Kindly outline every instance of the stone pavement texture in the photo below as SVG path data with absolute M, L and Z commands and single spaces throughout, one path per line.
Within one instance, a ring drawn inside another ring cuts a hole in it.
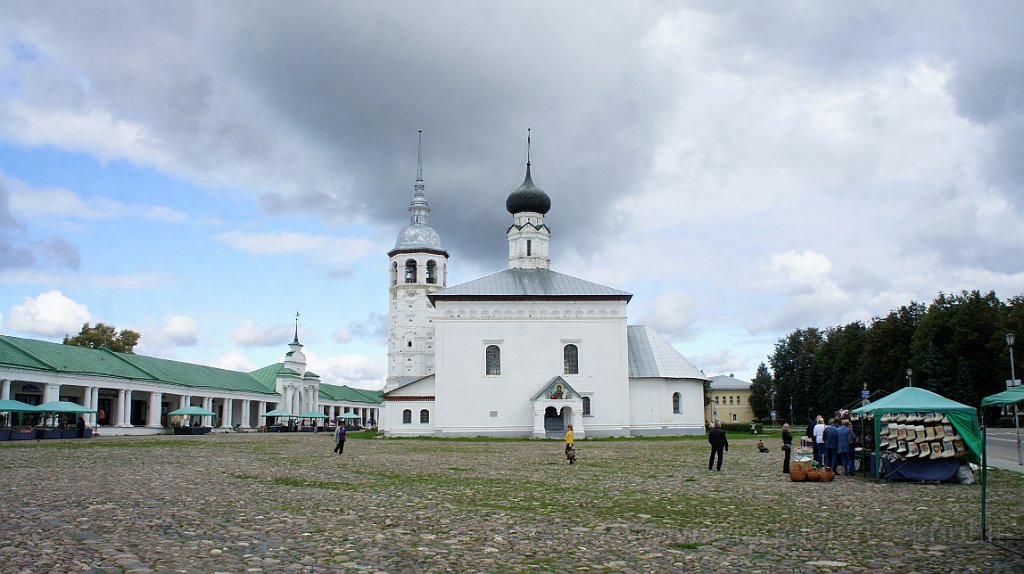
M 172 573 L 257 572 L 883 572 L 1023 572 L 1024 557 L 980 541 L 980 489 L 978 485 L 892 484 L 839 476 L 831 483 L 791 483 L 782 472 L 776 440 L 769 440 L 770 454 L 757 453 L 754 439 L 733 438 L 722 472 L 707 472 L 707 445 L 702 439 L 578 441 L 578 465 L 565 463 L 561 441 L 473 441 L 397 439 L 349 440 L 343 456 L 332 455 L 329 435 L 258 434 L 115 438 L 0 444 L 0 572 Z M 994 470 L 990 487 L 990 524 L 998 535 L 1024 537 L 1024 474 Z

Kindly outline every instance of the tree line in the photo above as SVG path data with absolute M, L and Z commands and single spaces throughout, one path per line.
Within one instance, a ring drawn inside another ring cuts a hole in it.
M 958 294 L 940 294 L 928 305 L 914 302 L 891 311 L 885 317 L 875 317 L 867 324 L 857 321 L 846 325 L 821 329 L 812 327 L 795 330 L 778 341 L 767 365 L 761 362 L 752 381 L 752 407 L 757 418 L 767 420 L 774 405 L 780 420 L 802 425 L 818 414 L 827 415 L 839 409 L 859 406 L 863 389 L 868 389 L 873 401 L 908 385 L 924 388 L 966 405 L 978 406 L 983 397 L 1005 390 L 1005 381 L 1010 378 L 1010 354 L 1005 335 L 1012 332 L 1020 336 L 1021 344 L 1015 344 L 1014 355 L 1016 378 L 1022 378 L 1019 367 L 1024 350 L 1024 295 L 1017 295 L 1003 302 L 992 292 L 964 291 Z

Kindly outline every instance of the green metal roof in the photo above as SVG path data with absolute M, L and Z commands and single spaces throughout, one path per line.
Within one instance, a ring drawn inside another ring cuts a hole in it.
M 333 385 L 322 382 L 319 386 L 319 394 L 322 399 L 353 402 L 360 402 L 377 404 L 383 401 L 383 393 L 379 391 L 373 391 L 361 389 L 356 389 L 343 385 Z
M 40 371 L 97 376 L 161 383 L 192 388 L 205 388 L 276 395 L 276 380 L 278 376 L 297 378 L 299 374 L 282 363 L 275 363 L 249 373 L 140 355 L 117 353 L 104 349 L 93 349 L 37 340 L 0 335 L 0 366 Z M 381 392 L 320 383 L 320 396 L 324 399 L 378 404 L 383 401 Z M 319 378 L 317 374 L 307 371 L 306 378 Z
M 275 393 L 273 384 L 268 386 L 249 374 L 212 367 L 132 354 L 117 353 L 104 349 L 95 349 L 0 335 L 0 365 L 33 370 L 156 382 L 194 388 L 209 388 L 270 394 Z

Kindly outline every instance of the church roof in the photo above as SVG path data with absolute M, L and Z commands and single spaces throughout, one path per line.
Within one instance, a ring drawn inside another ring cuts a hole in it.
M 432 302 L 438 299 L 464 300 L 469 299 L 574 298 L 593 299 L 622 299 L 630 301 L 632 294 L 546 269 L 530 269 L 512 268 L 475 280 L 432 293 L 428 296 Z
M 682 355 L 670 344 L 650 327 L 641 325 L 628 325 L 627 332 L 629 378 L 667 378 L 709 380 L 704 373 Z

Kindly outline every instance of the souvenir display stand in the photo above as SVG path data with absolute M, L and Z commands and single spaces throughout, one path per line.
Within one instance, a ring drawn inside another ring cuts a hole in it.
M 855 414 L 866 417 L 873 421 L 874 457 L 872 461 L 876 478 L 883 474 L 889 480 L 927 481 L 953 481 L 963 461 L 979 462 L 981 447 L 980 431 L 975 408 L 961 404 L 924 389 L 907 387 L 880 400 L 854 410 Z

